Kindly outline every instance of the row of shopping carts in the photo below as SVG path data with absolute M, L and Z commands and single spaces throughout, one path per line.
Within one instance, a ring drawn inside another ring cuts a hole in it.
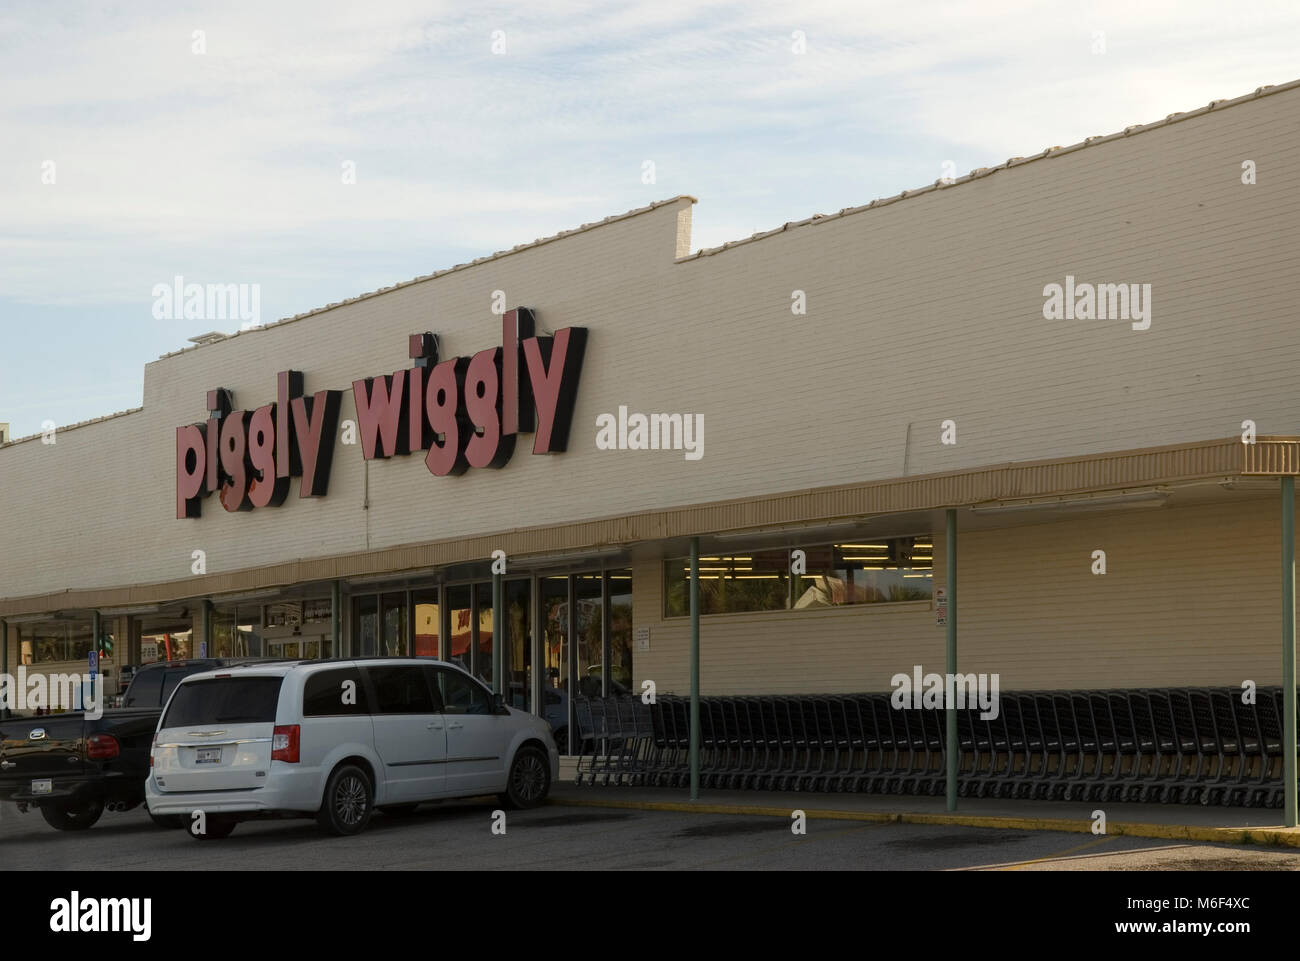
M 959 796 L 1057 800 L 1176 803 L 1278 807 L 1282 806 L 1282 689 L 1164 688 L 1160 689 L 1000 693 L 995 717 L 982 717 L 978 706 L 957 709 Z M 946 711 L 893 705 L 890 694 L 706 696 L 700 700 L 700 774 L 704 788 L 941 795 L 946 789 Z M 576 783 L 681 786 L 689 782 L 690 699 L 664 695 L 649 704 L 634 696 L 575 699 L 581 739 Z

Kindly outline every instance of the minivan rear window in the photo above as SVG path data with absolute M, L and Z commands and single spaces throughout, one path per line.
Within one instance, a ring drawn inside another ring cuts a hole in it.
M 167 728 L 220 724 L 253 723 L 271 723 L 275 720 L 279 694 L 283 679 L 279 677 L 235 677 L 188 681 L 178 686 L 167 710 L 161 726 Z

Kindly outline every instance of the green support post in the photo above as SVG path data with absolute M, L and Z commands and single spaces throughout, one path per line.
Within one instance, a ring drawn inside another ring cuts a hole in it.
M 201 620 L 202 640 L 207 656 L 212 657 L 217 656 L 212 634 L 212 621 L 213 605 L 210 599 L 204 598 L 201 603 Z M 237 638 L 237 627 L 232 634 L 232 648 L 230 653 L 235 654 L 234 642 Z M 194 651 L 191 645 L 191 651 L 194 656 L 198 656 L 199 651 Z
M 946 541 L 945 546 L 947 606 L 946 623 L 946 669 L 948 676 L 953 677 L 957 672 L 957 532 L 956 509 L 949 508 L 946 513 Z M 946 796 L 947 812 L 957 811 L 957 790 L 959 751 L 956 706 L 949 703 L 946 712 Z
M 0 620 L 0 674 L 9 674 L 8 659 L 8 625 L 6 620 Z M 8 718 L 8 705 L 0 702 L 0 719 Z M 16 692 L 6 689 L 6 698 L 12 698 Z
M 1297 827 L 1297 780 L 1296 773 L 1297 751 L 1296 670 L 1295 529 L 1295 477 L 1288 475 L 1281 478 L 1282 503 L 1282 606 L 1283 675 L 1282 682 L 1284 700 L 1283 737 L 1283 763 L 1285 827 Z
M 96 652 L 98 665 L 98 657 L 102 655 L 101 644 L 101 637 L 102 625 L 101 616 L 99 610 L 92 610 L 92 650 Z M 78 709 L 86 710 L 84 688 L 83 688 Z M 99 665 L 95 676 L 102 677 L 102 665 Z M 92 679 L 91 686 L 92 698 L 96 686 Z M 101 684 L 106 683 L 101 680 Z
M 700 768 L 700 743 L 701 739 L 699 678 L 699 537 L 692 537 L 690 543 L 690 690 L 690 725 L 689 740 L 690 800 L 699 800 Z
M 504 694 L 504 649 L 505 633 L 503 629 L 503 603 L 501 574 L 493 572 L 492 576 L 493 646 L 493 689 L 495 693 Z

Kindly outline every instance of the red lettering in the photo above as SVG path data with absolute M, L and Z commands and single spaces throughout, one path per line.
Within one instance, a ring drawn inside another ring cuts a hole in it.
M 247 411 L 234 411 L 223 417 L 220 440 L 220 460 L 226 479 L 220 488 L 219 497 L 223 507 L 230 512 L 249 510 L 252 506 L 248 498 L 248 478 L 250 470 L 247 460 L 247 429 L 250 416 Z
M 249 421 L 247 442 L 248 462 L 251 466 L 248 496 L 252 507 L 280 506 L 288 493 L 289 479 L 277 477 L 277 421 L 289 421 L 288 408 L 283 408 L 284 414 L 280 415 L 276 405 L 267 405 L 255 410 Z M 286 463 L 288 457 L 281 457 Z
M 303 376 L 301 372 L 290 370 L 280 372 L 277 376 L 277 389 L 275 445 L 276 457 L 275 476 L 286 482 L 291 476 L 297 476 L 302 473 L 300 455 L 297 445 L 294 443 L 292 418 L 290 414 L 292 400 L 301 396 L 303 392 Z
M 201 513 L 201 498 L 207 493 L 206 480 L 206 450 L 202 428 L 198 425 L 190 425 L 176 429 L 176 482 L 177 490 L 176 515 L 178 519 L 199 517 Z
M 417 366 L 408 371 L 407 380 L 408 384 L 407 399 L 408 451 L 413 452 L 423 450 L 427 450 L 432 440 L 432 432 L 428 425 L 425 410 L 425 392 L 430 368 Z
M 464 451 L 468 465 L 478 468 L 500 468 L 509 461 L 515 446 L 515 437 L 503 435 L 501 424 L 502 401 L 499 386 L 501 375 L 500 367 L 502 351 L 498 347 L 476 353 L 471 359 L 466 370 L 464 385 L 464 406 L 470 422 L 475 429 L 471 431 Z
M 415 366 L 387 375 L 352 382 L 364 459 L 386 458 L 425 449 L 427 470 L 438 476 L 459 475 L 471 467 L 500 468 L 513 456 L 519 433 L 535 432 L 534 453 L 560 452 L 567 448 L 586 342 L 587 328 L 565 328 L 550 336 L 536 336 L 534 312 L 522 307 L 509 310 L 502 319 L 502 346 L 438 363 L 438 338 L 431 332 L 410 335 L 407 348 Z M 234 411 L 231 392 L 221 387 L 207 392 L 208 421 L 176 428 L 176 517 L 200 517 L 202 497 L 216 491 L 223 508 L 232 512 L 283 504 L 294 476 L 301 476 L 300 498 L 323 496 L 328 489 L 343 392 L 331 389 L 305 396 L 302 372 L 287 370 L 277 373 L 276 400 L 253 411 Z
M 535 410 L 529 382 L 523 375 L 521 339 L 534 336 L 534 315 L 529 308 L 515 308 L 503 314 L 503 327 L 501 368 L 501 410 L 502 432 L 510 436 L 519 432 L 532 432 L 535 428 Z
M 362 442 L 363 457 L 368 460 L 409 453 L 406 408 L 402 401 L 408 371 L 402 370 L 388 376 L 354 381 L 353 388 Z
M 319 392 L 309 398 L 297 397 L 291 402 L 296 434 L 302 461 L 302 478 L 300 486 L 300 498 L 324 496 L 327 492 L 330 475 L 342 392 L 328 390 Z
M 465 358 L 454 358 L 432 367 L 426 391 L 426 410 L 433 437 L 425 461 L 427 468 L 436 476 L 458 475 L 464 473 L 468 465 L 465 455 L 465 445 L 472 430 L 463 423 L 459 413 L 459 401 L 468 363 Z
M 553 337 L 531 337 L 522 342 L 538 418 L 533 452 L 537 454 L 560 452 L 566 450 L 586 342 L 587 328 L 574 327 L 558 330 Z

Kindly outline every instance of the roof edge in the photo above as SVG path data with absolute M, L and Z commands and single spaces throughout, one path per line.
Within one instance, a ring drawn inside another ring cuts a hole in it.
M 1052 146 L 1028 157 L 1013 157 L 998 166 L 976 168 L 964 176 L 950 179 L 941 178 L 923 187 L 904 190 L 894 196 L 875 199 L 864 205 L 845 208 L 834 214 L 815 214 L 803 220 L 787 222 L 780 227 L 756 233 L 749 237 L 727 242 L 719 246 L 703 249 L 677 259 L 674 263 L 681 263 L 709 256 L 801 227 L 822 224 L 871 209 L 882 207 L 939 190 L 945 190 L 986 177 L 998 171 L 1060 156 L 1100 144 L 1161 128 L 1210 113 L 1300 87 L 1300 78 L 1283 84 L 1261 86 L 1251 93 L 1230 100 L 1220 99 L 1190 111 L 1170 113 L 1164 119 L 1145 124 L 1132 125 L 1112 134 L 1092 136 L 1069 146 Z
M 140 406 L 85 420 L 66 425 L 56 425 L 55 429 L 58 433 L 62 433 L 79 428 L 90 426 L 107 421 L 142 412 L 144 408 Z M 22 443 L 33 441 L 43 437 L 44 433 L 37 433 L 15 438 L 0 445 L 0 451 Z
M 155 360 L 147 363 L 146 367 L 164 360 L 220 343 L 225 343 L 240 336 L 272 329 L 397 290 L 491 262 L 604 226 L 633 218 L 667 206 L 688 202 L 692 204 L 699 203 L 695 196 L 682 194 L 592 222 L 504 250 L 381 288 L 253 328 L 232 333 L 221 341 L 210 344 L 199 344 L 163 354 Z

